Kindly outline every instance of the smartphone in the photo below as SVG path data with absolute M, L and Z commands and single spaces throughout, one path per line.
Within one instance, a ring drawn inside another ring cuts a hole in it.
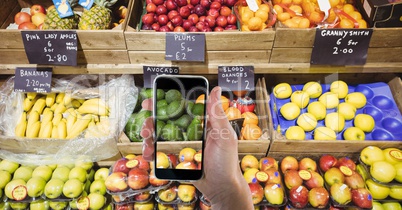
M 206 101 L 208 97 L 209 87 L 208 81 L 204 76 L 188 75 L 158 75 L 155 79 L 153 85 L 153 109 L 155 150 L 154 167 L 155 176 L 159 179 L 163 179 L 183 181 L 193 181 L 201 179 L 203 175 L 203 151 L 206 138 Z

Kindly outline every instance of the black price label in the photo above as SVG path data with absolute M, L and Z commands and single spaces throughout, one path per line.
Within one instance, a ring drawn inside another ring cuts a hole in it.
M 368 49 L 373 30 L 371 29 L 317 29 L 311 57 L 311 64 L 338 65 L 364 65 L 366 62 Z
M 254 82 L 254 67 L 252 66 L 219 66 L 218 69 L 218 85 L 222 87 L 222 88 L 226 88 L 233 91 L 247 90 L 250 91 L 254 90 L 255 87 Z
M 166 60 L 181 61 L 194 61 L 205 62 L 205 34 L 180 33 L 166 33 L 166 39 L 165 58 Z
M 14 87 L 14 91 L 19 92 L 28 92 L 47 93 L 51 91 L 52 72 L 52 68 L 23 68 L 17 67 L 15 73 Z
M 171 74 L 175 75 L 179 74 L 179 67 L 169 67 L 151 66 L 143 66 L 144 85 L 145 88 L 151 88 L 153 87 L 153 83 L 156 76 L 164 74 Z
M 30 64 L 64 65 L 77 66 L 77 36 L 76 31 L 59 31 L 39 30 L 34 31 L 21 31 L 24 47 Z

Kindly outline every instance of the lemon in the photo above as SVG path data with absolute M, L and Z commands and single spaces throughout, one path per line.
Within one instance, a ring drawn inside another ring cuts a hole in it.
M 305 131 L 299 126 L 291 126 L 286 130 L 285 135 L 286 139 L 291 140 L 304 140 L 305 138 Z
M 345 125 L 345 121 L 344 116 L 337 112 L 333 112 L 328 114 L 327 115 L 325 119 L 325 126 L 329 128 L 330 128 L 336 132 L 338 132 L 342 131 Z
M 351 120 L 355 117 L 356 111 L 356 107 L 353 105 L 349 103 L 345 102 L 338 104 L 338 111 L 345 119 L 346 120 Z
M 326 92 L 320 96 L 318 100 L 323 103 L 326 107 L 328 109 L 332 109 L 337 107 L 339 103 L 339 100 L 338 95 L 332 92 Z
M 307 106 L 307 112 L 313 115 L 314 115 L 317 120 L 321 120 L 325 119 L 326 115 L 326 107 L 322 102 L 318 101 L 315 101 L 311 103 Z
M 309 82 L 308 82 L 304 85 L 302 90 L 308 93 L 310 98 L 315 98 L 319 97 L 322 93 L 322 86 L 317 82 L 311 81 Z
M 317 120 L 314 115 L 313 115 L 309 113 L 304 113 L 300 115 L 297 120 L 297 125 L 301 127 L 304 131 L 312 131 L 317 125 Z
M 327 127 L 317 127 L 314 131 L 314 140 L 336 140 L 336 132 L 331 129 Z
M 337 94 L 339 99 L 345 98 L 348 93 L 348 85 L 344 81 L 338 80 L 333 82 L 332 82 L 330 86 L 330 91 L 336 94 Z
M 353 104 L 357 109 L 361 108 L 365 106 L 367 101 L 366 97 L 363 93 L 359 92 L 352 92 L 354 93 L 349 93 L 345 98 L 345 102 L 347 102 Z
M 299 107 L 296 103 L 292 102 L 289 102 L 285 104 L 280 108 L 280 112 L 285 119 L 288 120 L 293 120 L 297 118 L 300 114 L 300 112 L 301 112 Z
M 292 89 L 290 85 L 287 83 L 279 83 L 274 87 L 273 92 L 275 97 L 281 99 L 289 98 L 290 97 L 292 93 Z
M 370 132 L 374 129 L 375 125 L 375 123 L 374 119 L 371 115 L 365 114 L 357 114 L 354 120 L 354 126 L 359 128 L 365 132 Z
M 300 91 L 300 90 L 292 93 L 291 98 L 291 102 L 292 102 L 296 103 L 299 107 L 300 108 L 305 108 L 308 104 L 310 100 L 309 94 L 304 91 Z

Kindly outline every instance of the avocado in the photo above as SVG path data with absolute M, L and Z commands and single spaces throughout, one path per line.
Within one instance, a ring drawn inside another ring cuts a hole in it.
M 174 101 L 170 103 L 167 107 L 166 114 L 168 115 L 169 119 L 176 119 L 183 115 L 183 114 L 185 110 L 185 102 L 184 100 L 180 100 L 178 101 Z
M 157 103 L 157 107 L 166 106 L 168 105 L 167 101 L 164 99 L 160 100 L 158 100 Z
M 132 114 L 129 119 L 128 122 L 125 127 L 125 132 L 128 137 L 131 141 L 142 141 L 142 137 L 140 135 L 140 131 L 142 130 L 142 126 L 145 120 L 146 119 L 152 115 L 152 112 L 148 110 L 143 110 L 139 112 Z
M 161 132 L 161 137 L 163 140 L 172 141 L 183 141 L 184 139 L 181 129 L 177 126 L 172 123 L 167 123 L 163 128 Z
M 203 132 L 203 129 L 201 125 L 201 120 L 196 117 L 195 117 L 187 128 L 187 138 L 189 141 L 200 140 L 201 140 Z
M 162 106 L 158 107 L 157 105 L 156 118 L 158 120 L 160 120 L 165 121 L 169 119 L 166 111 L 168 106 Z
M 182 96 L 181 92 L 175 89 L 170 89 L 172 90 L 167 91 L 165 95 L 165 98 L 168 103 L 169 104 L 173 102 L 174 101 L 180 101 L 182 100 Z
M 174 124 L 178 126 L 180 128 L 184 130 L 186 130 L 189 124 L 191 123 L 193 119 L 190 115 L 186 114 L 182 115 L 181 117 L 174 121 Z
M 191 112 L 193 116 L 203 116 L 204 114 L 204 109 L 205 105 L 201 103 L 196 103 L 192 108 Z

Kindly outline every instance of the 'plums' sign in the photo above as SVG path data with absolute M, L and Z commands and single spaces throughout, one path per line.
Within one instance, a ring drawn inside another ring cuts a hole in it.
M 166 41 L 165 58 L 166 60 L 181 61 L 192 61 L 205 62 L 205 34 L 180 33 L 166 33 Z

